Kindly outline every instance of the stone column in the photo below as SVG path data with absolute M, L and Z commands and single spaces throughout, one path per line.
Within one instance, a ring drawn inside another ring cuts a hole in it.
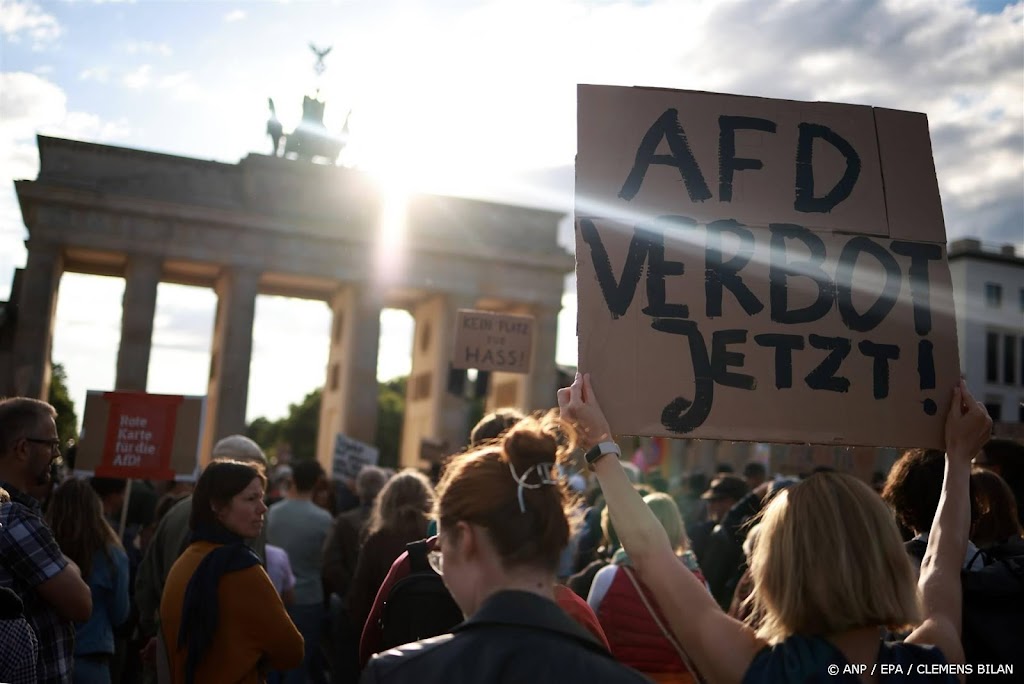
M 472 298 L 458 295 L 437 295 L 417 305 L 412 312 L 416 322 L 412 366 L 408 384 L 403 430 L 403 440 L 400 465 L 404 467 L 420 466 L 420 447 L 423 439 L 443 445 L 447 455 L 464 447 L 469 431 L 466 399 L 448 392 L 451 352 L 454 342 L 455 312 L 461 308 L 473 308 L 475 302 Z
M 51 375 L 51 351 L 56 303 L 60 278 L 63 270 L 63 261 L 59 246 L 30 239 L 27 243 L 28 257 L 22 278 L 12 356 L 12 384 L 10 395 L 23 396 L 47 400 Z
M 244 432 L 252 345 L 252 331 L 260 274 L 257 270 L 245 268 L 226 269 L 216 284 L 218 301 L 211 357 L 211 368 L 208 388 L 202 462 L 208 463 L 213 445 L 223 437 Z
M 116 389 L 146 391 L 158 286 L 162 275 L 162 259 L 156 256 L 144 255 L 131 255 L 128 259 L 125 275 L 125 288 L 123 296 L 121 338 L 117 361 Z
M 534 339 L 531 369 L 528 382 L 527 399 L 529 410 L 541 410 L 557 406 L 558 377 L 556 359 L 558 316 L 561 307 L 549 306 L 536 306 L 531 312 L 534 317 Z
M 322 398 L 317 451 L 317 457 L 327 472 L 331 473 L 334 442 L 337 434 L 341 433 L 371 445 L 375 444 L 378 418 L 377 362 L 380 333 L 381 302 L 369 287 L 349 286 L 340 291 L 329 304 L 333 313 L 329 360 Z

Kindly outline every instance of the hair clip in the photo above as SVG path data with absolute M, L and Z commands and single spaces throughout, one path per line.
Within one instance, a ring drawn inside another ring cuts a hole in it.
M 540 463 L 527 469 L 522 476 L 518 476 L 512 463 L 509 460 L 508 465 L 513 478 L 518 483 L 518 501 L 521 513 L 526 513 L 524 497 L 524 489 L 538 489 L 544 485 L 556 485 L 559 481 L 550 477 L 551 470 L 555 467 L 555 463 Z M 532 484 L 526 482 L 527 478 L 535 471 L 541 482 Z

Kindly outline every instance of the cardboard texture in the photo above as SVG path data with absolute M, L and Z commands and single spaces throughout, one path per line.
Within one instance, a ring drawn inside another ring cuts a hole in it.
M 471 310 L 458 310 L 456 320 L 456 330 L 451 367 L 458 369 L 473 368 L 484 371 L 495 371 L 524 374 L 530 371 L 534 326 L 534 319 L 530 317 Z
M 941 211 L 924 115 L 859 106 L 783 101 L 694 92 L 580 85 L 579 89 L 576 211 L 579 365 L 588 373 L 616 434 L 845 445 L 942 448 L 944 418 L 959 370 L 955 322 Z
M 88 391 L 81 435 L 76 458 L 76 472 L 102 477 L 165 480 L 193 480 L 197 477 L 205 398 L 174 395 L 160 395 L 137 392 L 114 392 Z
M 336 437 L 332 464 L 332 476 L 338 478 L 355 478 L 365 465 L 377 465 L 379 458 L 379 450 L 375 447 L 371 446 L 340 433 Z

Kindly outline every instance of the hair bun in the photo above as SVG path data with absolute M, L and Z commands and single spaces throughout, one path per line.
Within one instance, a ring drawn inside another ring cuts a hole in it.
M 504 457 L 519 473 L 541 464 L 559 465 L 567 461 L 570 453 L 575 448 L 575 434 L 571 427 L 560 420 L 554 411 L 539 417 L 530 417 L 522 420 L 508 430 L 502 439 L 502 449 Z

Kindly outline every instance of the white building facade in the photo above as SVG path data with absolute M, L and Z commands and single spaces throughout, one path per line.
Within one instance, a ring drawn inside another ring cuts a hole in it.
M 985 404 L 996 425 L 995 432 L 998 436 L 1024 437 L 1024 255 L 1018 254 L 1012 244 L 991 250 L 972 238 L 950 242 L 948 254 L 957 320 L 961 370 L 973 395 Z

